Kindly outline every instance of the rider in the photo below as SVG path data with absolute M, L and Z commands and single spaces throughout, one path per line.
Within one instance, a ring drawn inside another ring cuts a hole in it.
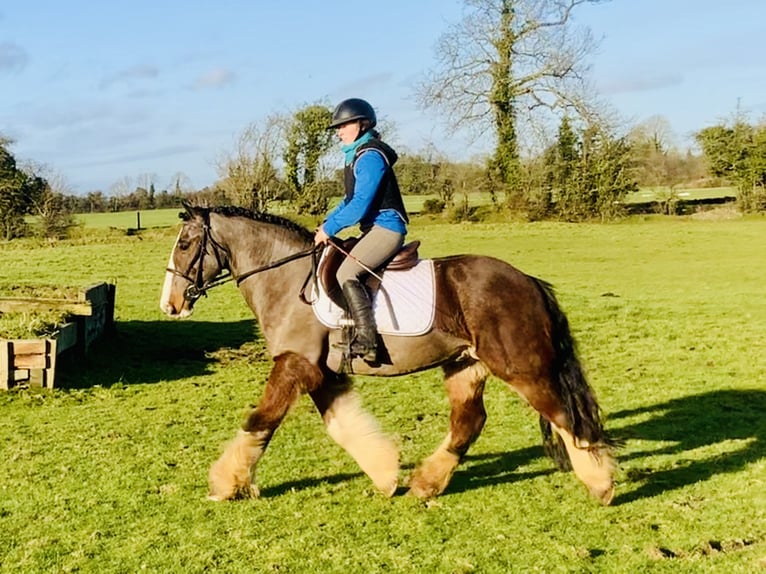
M 376 361 L 377 334 L 369 295 L 364 285 L 364 278 L 369 272 L 382 266 L 394 256 L 403 244 L 409 222 L 393 167 L 397 159 L 397 153 L 380 139 L 380 135 L 374 128 L 377 122 L 376 115 L 371 105 L 363 99 L 352 98 L 341 101 L 335 108 L 328 129 L 336 129 L 345 155 L 345 195 L 340 204 L 329 213 L 315 235 L 315 244 L 323 244 L 344 229 L 359 224 L 362 236 L 339 267 L 336 276 L 355 326 L 355 336 L 351 346 L 351 356 L 361 356 L 366 362 Z

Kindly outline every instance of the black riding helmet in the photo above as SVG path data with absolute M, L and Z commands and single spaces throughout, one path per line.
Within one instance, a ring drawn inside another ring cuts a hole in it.
M 352 98 L 341 101 L 336 107 L 333 112 L 331 122 L 327 129 L 334 129 L 346 123 L 358 120 L 367 120 L 368 124 L 367 129 L 373 129 L 376 125 L 377 121 L 375 112 L 373 108 L 367 101 L 357 98 Z

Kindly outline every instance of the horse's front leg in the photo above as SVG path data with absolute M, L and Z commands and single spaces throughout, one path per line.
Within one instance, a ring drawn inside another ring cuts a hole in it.
M 209 499 L 219 501 L 241 497 L 258 496 L 259 492 L 255 482 L 255 468 L 274 433 L 291 406 L 300 396 L 302 392 L 313 390 L 321 384 L 323 376 L 321 370 L 304 357 L 295 353 L 286 353 L 276 357 L 262 397 L 256 408 L 252 410 L 235 439 L 228 444 L 223 454 L 212 466 L 209 473 Z
M 343 448 L 347 451 L 372 481 L 376 488 L 389 497 L 394 495 L 398 486 L 399 456 L 397 446 L 382 431 L 376 419 L 362 407 L 360 398 L 353 389 L 345 375 L 328 374 L 324 384 L 309 393 L 324 420 L 328 434 Z

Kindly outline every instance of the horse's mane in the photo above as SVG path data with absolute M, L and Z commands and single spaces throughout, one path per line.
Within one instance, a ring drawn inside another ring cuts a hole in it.
M 251 219 L 255 221 L 276 225 L 297 234 L 302 238 L 308 241 L 313 241 L 314 234 L 300 224 L 285 217 L 266 212 L 260 212 L 238 206 L 224 205 L 225 206 L 203 207 L 194 207 L 195 210 L 203 211 L 209 213 L 215 213 L 227 217 L 243 217 Z M 185 220 L 189 218 L 189 213 L 181 212 L 180 217 Z

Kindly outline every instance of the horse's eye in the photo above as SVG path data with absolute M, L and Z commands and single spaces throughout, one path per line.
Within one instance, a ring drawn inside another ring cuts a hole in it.
M 181 240 L 178 242 L 178 246 L 181 251 L 185 251 L 189 249 L 191 243 L 187 240 Z

